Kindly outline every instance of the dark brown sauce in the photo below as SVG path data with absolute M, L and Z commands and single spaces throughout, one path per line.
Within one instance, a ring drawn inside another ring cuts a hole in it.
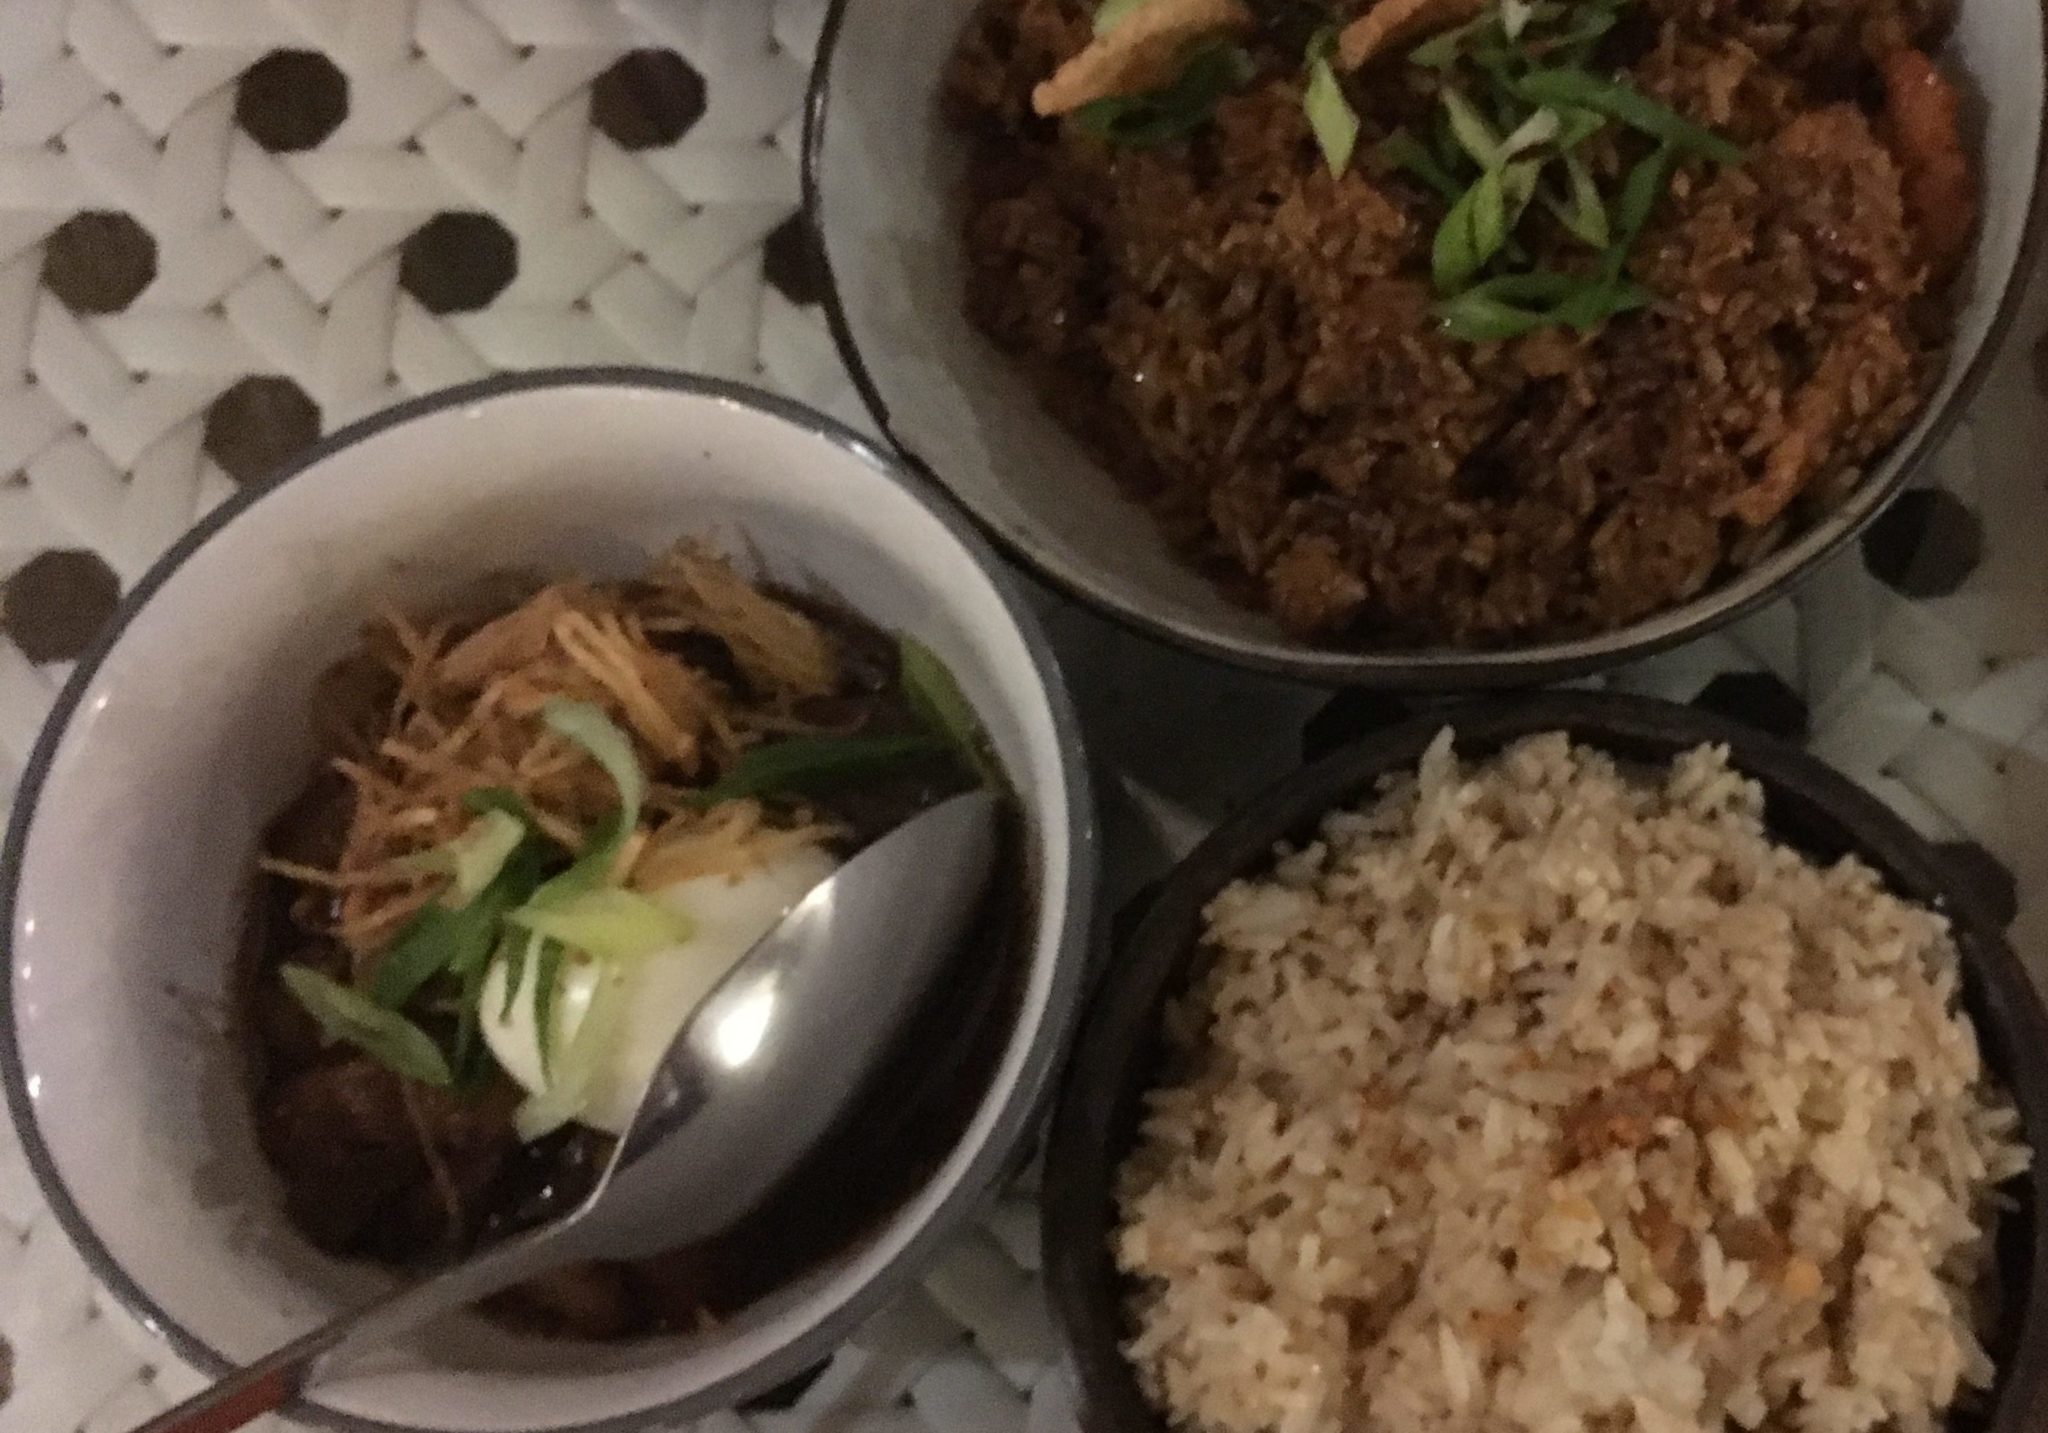
M 453 1091 L 407 1082 L 347 1046 L 328 1045 L 278 982 L 278 966 L 295 960 L 346 978 L 347 954 L 321 930 L 300 889 L 275 876 L 259 875 L 238 966 L 239 1028 L 260 1145 L 281 1181 L 287 1217 L 310 1242 L 328 1253 L 413 1270 L 441 1265 L 574 1207 L 590 1190 L 610 1151 L 611 1137 L 574 1126 L 527 1146 L 510 1122 L 522 1092 L 495 1068 L 477 1089 Z M 554 1338 L 613 1339 L 695 1328 L 731 1317 L 804 1272 L 852 1249 L 920 1188 L 955 1146 L 990 1084 L 1021 1003 L 1036 891 L 1019 817 L 1007 815 L 996 879 L 953 966 L 822 1140 L 756 1209 L 719 1235 L 647 1260 L 569 1267 L 487 1301 L 485 1311 L 505 1323 Z M 839 645 L 848 680 L 814 715 L 845 731 L 879 735 L 911 728 L 915 720 L 894 684 L 894 648 L 887 636 L 835 609 L 803 603 Z M 835 854 L 843 858 L 969 781 L 953 760 L 941 758 L 814 802 L 853 833 Z M 322 771 L 268 829 L 265 850 L 311 865 L 331 865 L 338 855 L 352 797 L 346 784 Z M 317 688 L 315 729 L 328 752 L 355 750 L 386 696 L 360 660 L 340 664 Z M 710 675 L 730 682 L 737 670 L 693 633 L 672 650 Z

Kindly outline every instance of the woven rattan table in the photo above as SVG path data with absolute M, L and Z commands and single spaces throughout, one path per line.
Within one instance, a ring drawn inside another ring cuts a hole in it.
M 692 369 L 759 383 L 863 423 L 817 310 L 817 275 L 796 214 L 802 91 L 825 0 L 0 0 L 0 808 L 58 686 L 128 583 L 208 507 L 333 427 L 401 398 L 502 369 L 619 361 Z M 1787 603 L 1611 681 L 1712 706 L 1808 742 L 1935 836 L 2029 954 L 2048 950 L 2048 560 L 2048 363 L 2035 357 L 2043 303 L 2028 297 L 1969 420 L 1869 535 Z M 946 1252 L 922 1282 L 809 1379 L 700 1426 L 710 1433 L 998 1433 L 1070 1429 L 1069 1398 L 1036 1277 L 1035 1216 L 1027 1179 Z M 1044 603 L 1100 759 L 1112 853 L 1111 899 L 1126 897 L 1236 799 L 1323 743 L 1399 712 L 1387 697 L 1336 698 L 1214 670 L 1136 641 L 1047 597 Z M 192 1386 L 192 1376 L 96 1289 L 42 1204 L 11 1135 L 0 1127 L 0 1433 L 116 1433 Z

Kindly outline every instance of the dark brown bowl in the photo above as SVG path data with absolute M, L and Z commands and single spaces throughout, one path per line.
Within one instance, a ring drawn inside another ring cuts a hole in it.
M 1413 768 L 1437 731 L 1452 726 L 1462 756 L 1487 755 L 1528 734 L 1557 730 L 1626 760 L 1660 764 L 1703 742 L 1726 743 L 1735 768 L 1763 784 L 1768 825 L 1779 839 L 1823 861 L 1854 853 L 1880 873 L 1895 893 L 1948 914 L 1961 958 L 1963 1002 L 1977 1030 L 1986 1064 L 2014 1096 L 2029 1146 L 2040 1151 L 2048 1134 L 2048 1015 L 2018 959 L 1933 848 L 1879 801 L 1812 756 L 1753 729 L 1697 710 L 1644 698 L 1566 692 L 1456 706 L 1391 727 L 1322 758 L 1267 791 L 1210 836 L 1166 878 L 1140 922 L 1117 951 L 1089 1012 L 1062 1085 L 1045 1159 L 1042 1239 L 1053 1310 L 1077 1366 L 1088 1433 L 1168 1433 L 1168 1425 L 1145 1398 L 1119 1346 L 1128 1333 L 1123 1307 L 1127 1286 L 1110 1253 L 1114 1172 L 1135 1138 L 1143 1097 L 1162 1064 L 1159 1009 L 1192 976 L 1203 907 L 1229 881 L 1269 866 L 1274 843 L 1309 837 L 1326 811 L 1368 797 L 1381 775 Z M 1995 1248 L 2001 1316 L 1985 1341 L 1999 1372 L 1989 1402 L 1953 1417 L 1954 1429 L 2016 1433 L 2048 1427 L 2048 1225 L 2036 1213 L 2048 1205 L 2048 1161 L 2039 1159 L 2006 1189 L 2017 1207 L 2001 1220 Z

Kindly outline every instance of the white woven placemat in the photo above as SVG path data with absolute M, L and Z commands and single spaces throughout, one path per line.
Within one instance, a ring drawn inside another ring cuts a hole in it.
M 648 362 L 757 381 L 859 422 L 858 408 L 824 334 L 794 217 L 801 91 L 824 0 L 6 0 L 0 7 L 0 809 L 66 670 L 120 590 L 208 506 L 315 434 L 400 398 L 500 369 L 578 362 Z M 1619 685 L 1710 703 L 1812 738 L 1813 746 L 1946 841 L 1990 897 L 2014 911 L 2013 938 L 2039 969 L 2048 922 L 2048 521 L 2039 466 L 2048 414 L 2031 354 L 2043 317 L 2038 298 L 2025 307 L 1973 418 L 1876 534 L 1788 604 L 1618 678 Z M 801 1392 L 703 1422 L 706 1433 L 1027 1433 L 1072 1427 L 1038 1279 L 1029 1187 L 1016 1189 Z M 1314 694 L 1193 664 L 1049 602 L 1047 610 L 1105 772 L 1119 896 L 1247 791 L 1294 763 Z M 117 1433 L 194 1386 L 192 1376 L 96 1289 L 41 1203 L 10 1133 L 0 1128 L 0 1433 Z M 1384 715 L 1385 701 L 1350 697 L 1311 723 L 1322 738 Z

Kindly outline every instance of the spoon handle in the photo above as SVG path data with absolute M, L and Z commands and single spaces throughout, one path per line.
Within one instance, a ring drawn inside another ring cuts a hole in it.
M 577 1257 L 559 1224 L 510 1240 L 433 1277 L 401 1287 L 316 1328 L 257 1361 L 241 1367 L 136 1429 L 134 1433 L 229 1433 L 263 1414 L 278 1411 L 348 1356 L 517 1283 L 552 1266 Z

